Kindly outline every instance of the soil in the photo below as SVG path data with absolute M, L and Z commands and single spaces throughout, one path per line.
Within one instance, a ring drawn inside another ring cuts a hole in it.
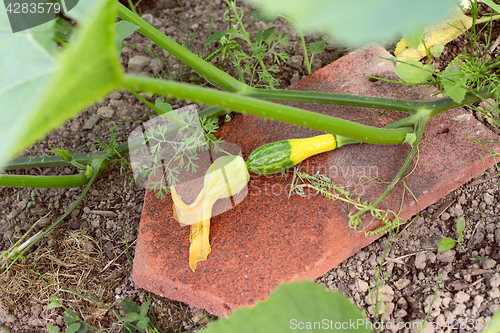
M 369 293 L 376 285 L 376 263 L 381 260 L 387 245 L 383 276 L 388 275 L 380 290 L 380 294 L 385 321 L 406 323 L 424 320 L 430 304 L 429 320 L 441 326 L 434 331 L 446 331 L 446 322 L 460 331 L 477 331 L 500 307 L 500 229 L 497 225 L 500 217 L 499 168 L 493 167 L 422 212 L 400 237 L 383 237 L 319 278 L 318 282 L 349 297 L 374 320 L 374 312 Z M 49 297 L 57 296 L 63 305 L 72 309 L 89 324 L 106 331 L 121 332 L 114 315 L 103 306 L 122 314 L 120 303 L 126 296 L 140 304 L 149 297 L 160 328 L 166 332 L 192 332 L 217 319 L 204 311 L 179 302 L 151 295 L 135 287 L 131 277 L 131 265 L 145 191 L 131 183 L 127 166 L 123 171 L 119 162 L 114 162 L 96 182 L 78 207 L 56 228 L 31 249 L 24 263 L 15 264 L 8 272 L 0 277 L 0 327 L 13 332 L 45 332 L 48 323 L 65 330 L 62 308 L 48 309 Z M 115 142 L 122 143 L 141 122 L 109 122 L 98 118 L 95 114 L 118 120 L 138 119 L 149 115 L 151 110 L 127 92 L 115 92 L 69 121 L 20 156 L 36 156 L 51 155 L 50 148 L 62 146 L 74 153 L 94 152 L 96 141 L 109 142 L 111 125 L 115 126 Z M 44 229 L 65 212 L 83 191 L 83 187 L 67 189 L 29 189 L 0 187 L 0 251 L 8 250 L 27 229 L 37 221 L 34 232 Z M 176 41 L 203 55 L 209 54 L 204 43 L 210 31 L 229 29 L 228 22 L 222 18 L 226 7 L 222 0 L 204 1 L 144 0 L 139 8 L 142 17 Z M 284 21 L 277 20 L 272 25 L 289 37 L 290 45 L 282 50 L 290 55 L 290 62 L 282 65 L 276 78 L 280 88 L 285 88 L 306 75 L 300 38 Z M 149 41 L 137 32 L 125 40 L 121 59 L 126 71 L 136 73 L 138 67 L 152 74 L 151 68 L 143 66 L 144 59 L 153 60 L 152 54 L 147 52 Z M 160 61 L 151 63 L 152 68 L 170 78 L 210 85 L 169 56 L 166 66 Z M 460 249 L 437 252 L 439 241 L 445 237 L 456 238 L 456 221 L 461 215 L 466 219 L 464 241 Z M 324 53 L 315 56 L 314 71 L 342 56 L 350 50 L 328 40 Z M 469 44 L 464 36 L 447 45 L 442 57 L 432 60 L 437 68 L 445 68 L 452 58 Z M 9 173 L 39 175 L 66 175 L 79 173 L 73 166 L 15 171 Z M 240 4 L 245 14 L 244 22 L 250 35 L 269 26 L 254 19 L 248 6 Z M 432 214 L 450 200 L 454 202 L 436 219 L 431 219 Z M 98 305 L 68 291 L 62 285 L 102 304 Z M 306 36 L 306 44 L 320 40 L 323 36 Z M 499 33 L 499 23 L 493 25 L 492 38 L 496 39 Z M 171 102 L 174 109 L 184 106 L 184 101 Z M 458 320 L 467 320 L 468 328 L 459 328 Z M 222 69 L 236 75 L 229 63 Z M 161 51 L 154 45 L 150 48 L 156 55 Z M 145 97 L 153 103 L 156 97 Z

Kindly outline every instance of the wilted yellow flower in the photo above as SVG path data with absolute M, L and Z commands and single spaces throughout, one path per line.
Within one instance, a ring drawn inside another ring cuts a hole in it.
M 190 252 L 189 265 L 192 271 L 196 270 L 197 262 L 201 261 L 206 259 L 211 250 L 209 239 L 210 219 L 212 215 L 212 207 L 218 199 L 226 198 L 238 193 L 246 187 L 250 177 L 245 162 L 241 156 L 228 155 L 218 158 L 208 169 L 204 177 L 204 187 L 195 200 L 191 205 L 185 204 L 175 190 L 175 187 L 171 186 L 172 197 L 174 204 L 174 218 L 183 225 L 191 225 L 190 243 L 191 241 Z

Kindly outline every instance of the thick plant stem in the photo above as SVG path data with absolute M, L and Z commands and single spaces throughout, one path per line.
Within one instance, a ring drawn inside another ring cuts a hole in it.
M 19 175 L 10 175 L 0 174 L 0 186 L 18 187 L 29 188 L 61 188 L 76 187 L 87 184 L 89 180 L 85 174 L 81 172 L 81 174 L 66 176 L 41 176 Z
M 124 75 L 124 88 L 150 92 L 173 98 L 177 98 L 220 107 L 238 112 L 245 113 L 293 124 L 348 137 L 363 142 L 388 145 L 402 143 L 405 139 L 406 135 L 414 130 L 410 127 L 394 129 L 386 129 L 376 128 L 292 107 L 280 104 L 276 104 L 240 95 L 176 82 L 160 80 L 136 76 Z
M 83 173 L 79 175 L 65 176 L 22 176 L 12 175 L 20 178 L 2 178 L 6 175 L 0 175 L 0 186 L 23 187 L 39 187 L 37 177 L 51 177 L 54 179 L 42 178 L 42 181 L 48 184 L 58 183 L 62 187 L 77 187 L 85 184 L 89 181 Z M 143 138 L 135 138 L 116 147 L 114 152 L 98 152 L 87 154 L 73 154 L 74 160 L 82 164 L 93 164 L 100 160 L 112 161 L 118 158 L 118 155 L 122 156 L 127 154 L 127 153 L 140 147 L 144 144 Z M 49 156 L 18 158 L 11 161 L 5 166 L 5 170 L 22 169 L 41 167 L 68 166 L 70 163 L 63 160 L 57 155 Z M 219 116 L 227 113 L 227 111 L 214 107 L 210 107 L 198 113 L 199 118 Z M 173 132 L 178 129 L 172 129 Z
M 88 191 L 89 191 L 90 187 L 100 174 L 106 169 L 108 162 L 106 161 L 101 161 L 93 165 L 94 171 L 85 188 L 82 193 L 79 197 L 60 218 L 55 222 L 46 230 L 41 234 L 32 242 L 28 245 L 20 252 L 16 256 L 5 271 L 0 276 L 4 274 L 8 271 L 11 266 L 29 250 L 32 246 L 53 229 L 62 221 L 76 208 Z
M 431 118 L 438 114 L 443 112 L 460 106 L 467 105 L 487 99 L 495 96 L 495 87 L 487 86 L 482 88 L 472 90 L 467 92 L 463 100 L 459 103 L 455 103 L 452 99 L 448 97 L 432 101 L 426 101 L 424 107 L 432 109 L 430 116 Z
M 424 102 L 403 100 L 379 97 L 333 93 L 309 91 L 279 90 L 266 90 L 253 88 L 244 93 L 247 96 L 255 97 L 263 100 L 274 101 L 293 102 L 340 105 L 373 108 L 406 112 L 409 113 L 414 112 L 424 106 Z
M 117 3 L 117 13 L 120 18 L 140 26 L 138 31 L 178 59 L 182 61 L 187 65 L 194 69 L 198 74 L 203 76 L 211 83 L 225 90 L 235 92 L 240 91 L 244 91 L 249 88 L 246 84 L 237 80 L 221 70 L 203 60 L 175 42 L 171 39 L 160 32 L 141 18 L 133 13 L 120 3 Z
M 352 106 L 373 108 L 414 113 L 424 108 L 433 109 L 433 115 L 464 105 L 467 105 L 494 96 L 494 90 L 487 87 L 486 88 L 476 89 L 468 92 L 463 100 L 458 103 L 454 101 L 449 97 L 426 101 L 415 101 L 358 95 L 332 93 L 309 91 L 279 90 L 265 90 L 253 88 L 244 93 L 247 96 L 255 97 L 261 99 L 271 101 L 296 102 L 307 103 L 328 104 Z

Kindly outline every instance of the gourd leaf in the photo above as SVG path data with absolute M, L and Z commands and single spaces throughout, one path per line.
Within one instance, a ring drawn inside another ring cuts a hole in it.
M 6 13 L 0 10 L 0 46 L 3 50 L 0 55 L 0 95 L 0 165 L 4 165 L 6 161 L 62 124 L 96 101 L 121 86 L 122 73 L 115 45 L 114 21 L 115 21 L 114 0 L 97 0 L 93 1 L 81 1 L 66 15 L 78 20 L 77 39 L 60 55 L 53 55 L 46 45 L 53 37 L 53 28 L 44 36 L 33 37 L 33 29 L 16 33 L 10 31 Z M 45 24 L 35 28 L 42 29 Z M 53 24 L 53 20 L 46 25 Z
M 206 333 L 271 333 L 290 332 L 296 329 L 300 331 L 316 332 L 324 329 L 339 332 L 371 332 L 366 326 L 366 320 L 361 311 L 354 306 L 352 302 L 337 292 L 332 292 L 310 281 L 303 281 L 279 285 L 278 289 L 270 295 L 266 301 L 257 303 L 252 309 L 246 307 L 238 309 L 227 319 L 221 319 L 212 323 L 205 329 L 199 332 Z M 349 323 L 357 324 L 353 327 L 349 328 Z M 313 325 L 317 325 L 308 329 L 308 325 Z M 318 322 L 323 326 L 318 329 Z

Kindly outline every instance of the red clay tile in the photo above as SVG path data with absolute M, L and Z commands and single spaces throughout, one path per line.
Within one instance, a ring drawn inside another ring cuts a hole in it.
M 207 260 L 199 263 L 196 272 L 191 272 L 188 266 L 189 246 L 189 228 L 182 228 L 172 217 L 172 202 L 170 197 L 162 201 L 146 190 L 145 200 L 134 263 L 133 277 L 137 286 L 172 299 L 185 302 L 219 316 L 228 316 L 234 308 L 264 299 L 282 282 L 301 279 L 316 279 L 376 239 L 353 231 L 348 225 L 348 218 L 340 203 L 331 201 L 310 192 L 307 199 L 295 195 L 288 199 L 291 177 L 258 177 L 252 174 L 246 198 L 233 209 L 212 218 L 210 236 L 213 247 Z M 483 167 L 479 153 L 485 153 L 479 146 L 461 136 L 490 139 L 498 138 L 460 108 L 438 115 L 427 125 L 417 168 L 405 181 L 418 200 L 422 210 L 494 164 L 490 158 Z M 373 46 L 351 53 L 297 83 L 290 89 L 337 92 L 415 100 L 429 100 L 435 91 L 422 87 L 411 87 L 384 82 L 370 82 L 365 74 L 395 79 L 394 63 L 377 57 L 391 57 L 383 48 Z M 410 149 L 409 145 L 387 146 L 361 144 L 349 146 L 313 157 L 302 163 L 302 170 L 314 174 L 317 170 L 328 175 L 338 185 L 357 185 L 360 176 L 374 177 L 384 181 L 391 181 L 405 159 Z M 240 116 L 223 127 L 222 138 L 240 146 L 245 160 L 254 149 L 262 144 L 283 139 L 309 137 L 320 133 L 308 129 L 251 116 Z M 383 126 L 403 117 L 403 113 L 341 106 L 292 103 L 306 109 L 347 119 L 362 118 L 359 122 L 370 125 Z M 393 192 L 382 202 L 381 207 L 399 211 L 403 187 L 399 183 Z M 362 199 L 375 200 L 384 189 L 384 185 L 368 184 L 359 189 Z M 401 216 L 406 220 L 418 212 L 416 203 L 407 194 Z M 445 125 L 450 131 L 439 135 Z M 368 118 L 381 112 L 383 116 Z M 498 143 L 494 148 L 500 151 Z

